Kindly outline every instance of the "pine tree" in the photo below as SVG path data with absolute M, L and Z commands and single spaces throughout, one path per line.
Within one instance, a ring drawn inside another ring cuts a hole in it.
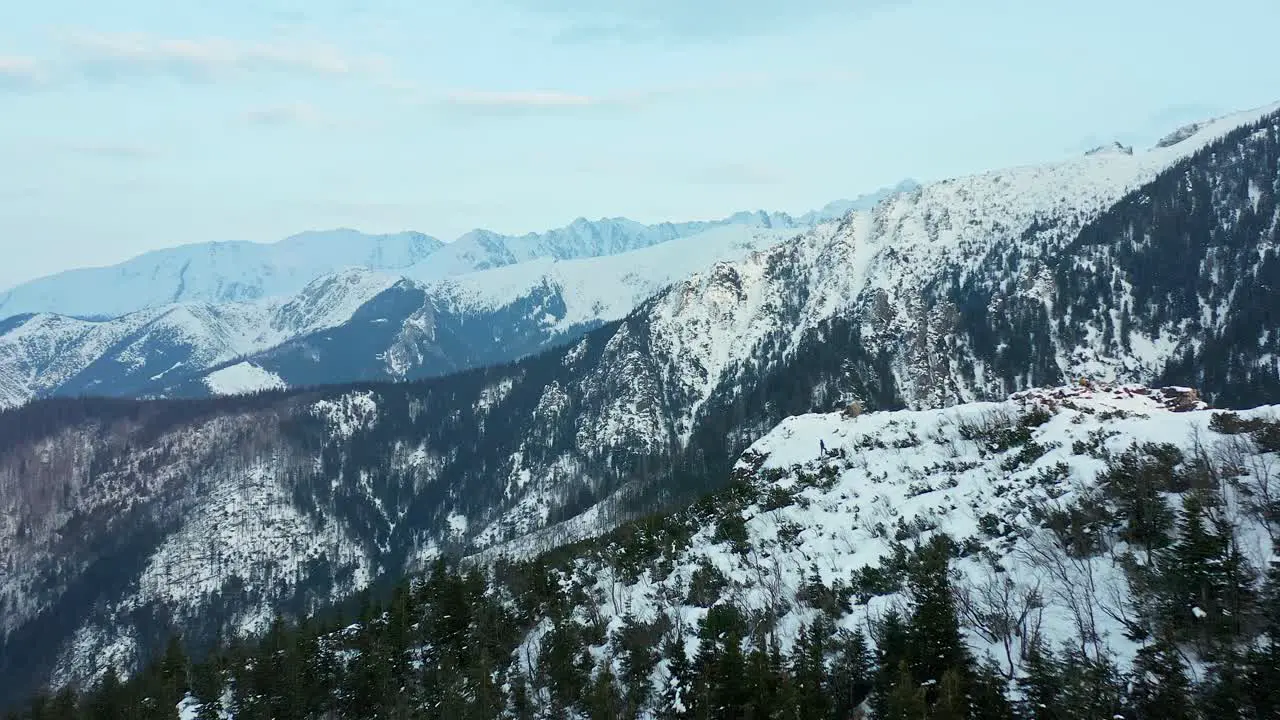
M 1129 705 L 1134 711 L 1139 720 L 1194 720 L 1190 684 L 1181 657 L 1171 639 L 1165 637 L 1143 648 L 1136 655 L 1130 677 Z
M 1280 717 L 1280 670 L 1280 563 L 1273 561 L 1263 587 L 1259 604 L 1259 613 L 1262 623 L 1262 634 L 1255 647 L 1251 649 L 1246 660 L 1246 675 L 1244 683 L 1245 703 L 1250 708 L 1256 718 Z
M 876 668 L 871 699 L 871 705 L 875 718 L 887 718 L 889 711 L 889 700 L 894 687 L 899 681 L 899 665 L 908 661 L 908 631 L 899 612 L 890 609 L 878 624 L 878 642 L 876 650 Z
M 837 636 L 835 646 L 835 659 L 828 681 L 825 694 L 831 698 L 832 717 L 839 718 L 851 717 L 855 709 L 861 705 L 871 691 L 873 670 L 871 655 L 868 649 L 865 636 L 861 630 L 850 631 L 842 629 Z
M 950 547 L 943 538 L 935 538 L 930 544 L 918 552 L 909 569 L 908 584 L 915 603 L 908 632 L 908 650 L 913 676 L 923 683 L 931 683 L 928 687 L 936 687 L 948 670 L 958 670 L 962 679 L 968 676 L 972 663 L 969 652 L 961 634 L 958 615 L 948 573 Z
M 885 715 L 876 715 L 883 720 L 928 720 L 929 709 L 924 688 L 917 685 L 912 677 L 906 662 L 902 661 L 898 665 L 896 677 L 887 697 Z
M 1063 717 L 1057 709 L 1060 696 L 1063 690 L 1063 681 L 1059 664 L 1051 651 L 1038 637 L 1029 647 L 1024 666 L 1025 674 L 1017 679 L 1022 698 L 1018 706 L 1019 715 L 1024 720 L 1059 720 Z
M 122 685 L 117 671 L 114 666 L 109 666 L 89 699 L 88 706 L 87 720 L 133 720 L 132 716 L 133 704 L 126 688 Z
M 690 706 L 693 700 L 692 671 L 683 644 L 679 638 L 672 638 L 664 645 L 663 654 L 668 663 L 667 678 L 659 700 L 657 715 L 662 720 L 684 720 L 691 717 Z
M 1248 720 L 1253 717 L 1248 708 L 1247 680 L 1243 658 L 1231 648 L 1226 648 L 1220 653 L 1216 662 L 1209 667 L 1207 676 L 1200 689 L 1198 706 L 1200 717 L 1210 720 Z

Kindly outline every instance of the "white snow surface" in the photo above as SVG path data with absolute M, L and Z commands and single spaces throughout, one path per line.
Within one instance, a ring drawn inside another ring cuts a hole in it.
M 66 382 L 92 364 L 109 356 L 120 364 L 122 370 L 146 371 L 146 377 L 155 379 L 177 370 L 177 366 L 147 368 L 151 350 L 157 345 L 178 345 L 189 348 L 192 356 L 182 364 L 184 369 L 204 369 L 273 347 L 288 339 L 345 323 L 363 305 L 401 280 L 397 277 L 360 269 L 350 269 L 317 279 L 293 297 L 216 305 L 196 303 L 172 305 L 140 311 L 109 320 L 87 320 L 47 313 L 12 320 L 0 335 L 0 408 L 16 405 Z M 247 377 L 242 368 L 212 381 L 211 389 L 232 392 L 237 382 Z M 260 375 L 246 390 L 262 389 L 269 378 Z
M 756 359 L 766 339 L 782 337 L 785 353 L 795 348 L 802 336 L 836 315 L 862 310 L 864 338 L 870 343 L 913 351 L 916 343 L 928 347 L 939 322 L 921 294 L 944 268 L 971 272 L 999 242 L 1018 242 L 1037 219 L 1054 218 L 1059 241 L 1073 240 L 1080 228 L 1135 189 L 1232 130 L 1280 110 L 1278 104 L 1200 124 L 1194 133 L 1177 144 L 1134 153 L 1105 153 L 1072 158 L 1056 164 L 1026 166 L 941 181 L 890 197 L 869 210 L 859 211 L 735 262 L 723 262 L 669 289 L 650 311 L 656 355 L 666 367 L 666 380 L 681 394 L 694 398 L 692 408 L 677 428 L 686 439 L 700 407 L 722 383 L 733 384 L 729 373 Z M 1161 369 L 1177 346 L 1167 337 L 1137 338 L 1133 357 L 1141 367 L 1130 367 L 1112 358 L 1059 358 L 1059 364 L 1067 376 L 1087 375 L 1118 381 Z M 975 399 L 981 394 L 971 387 L 953 387 L 930 373 L 936 359 L 923 352 L 895 369 L 895 385 L 913 407 L 928 407 Z M 1026 257 L 1044 253 L 1043 239 L 1023 242 Z M 1037 283 L 1028 292 L 1041 292 Z
M 432 239 L 410 233 L 372 237 L 351 231 L 305 233 L 272 246 L 241 243 L 189 246 L 148 254 L 117 267 L 76 271 L 29 283 L 0 296 L 0 316 L 41 308 L 37 314 L 0 325 L 0 408 L 17 405 L 56 388 L 111 352 L 135 370 L 143 369 L 153 346 L 171 341 L 193 347 L 193 357 L 171 367 L 148 368 L 147 378 L 160 379 L 176 370 L 194 372 L 267 350 L 291 339 L 345 323 L 361 305 L 397 283 L 414 284 L 429 296 L 428 306 L 405 322 L 405 347 L 377 348 L 393 377 L 405 375 L 423 358 L 413 356 L 411 340 L 432 333 L 431 305 L 436 302 L 457 312 L 483 316 L 540 294 L 558 294 L 566 308 L 535 318 L 551 336 L 620 318 L 665 287 L 719 261 L 739 259 L 797 234 L 802 229 L 916 186 L 906 183 L 849 201 L 840 201 L 796 219 L 782 213 L 740 213 L 720 221 L 645 226 L 625 219 L 581 220 L 564 229 L 512 238 L 476 231 L 439 250 Z M 203 381 L 215 393 L 244 392 L 283 385 L 244 366 Z M 183 287 L 165 298 L 151 296 L 172 281 L 176 272 Z M 110 302 L 87 299 L 104 283 L 124 290 L 107 292 Z M 342 260 L 365 265 L 335 270 Z
M 909 544 L 941 532 L 981 550 L 954 563 L 956 586 L 973 590 L 1009 582 L 1014 593 L 1039 592 L 1044 602 L 1028 616 L 1053 646 L 1074 641 L 1081 626 L 1097 632 L 1100 644 L 1128 663 L 1137 650 L 1117 618 L 1133 611 L 1122 604 L 1130 593 L 1119 559 L 1128 547 L 1116 537 L 1108 540 L 1109 550 L 1088 560 L 1068 559 L 1033 515 L 1036 508 L 1062 507 L 1096 487 L 1107 460 L 1140 443 L 1167 443 L 1180 447 L 1188 459 L 1203 451 L 1210 458 L 1240 438 L 1209 431 L 1210 409 L 1178 412 L 1162 392 L 1137 386 L 1066 387 L 1022 392 L 1003 402 L 971 403 L 943 410 L 879 412 L 849 418 L 842 413 L 801 415 L 787 419 L 750 448 L 738 465 L 763 498 L 742 510 L 751 550 L 744 554 L 716 538 L 716 523 L 706 523 L 673 558 L 674 572 L 661 579 L 645 568 L 634 582 L 617 574 L 608 563 L 622 552 L 609 543 L 570 562 L 561 585 L 577 585 L 597 600 L 611 634 L 628 614 L 647 622 L 663 612 L 674 619 L 693 648 L 696 625 L 707 611 L 686 601 L 692 572 L 705 563 L 721 571 L 730 583 L 720 596 L 749 611 L 785 607 L 778 631 L 785 646 L 817 612 L 796 600 L 796 593 L 815 571 L 825 584 L 850 583 L 856 570 L 881 564 L 895 538 Z M 1029 460 L 1017 460 L 1024 446 L 997 452 L 982 439 L 966 440 L 961 427 L 1015 422 L 1033 407 L 1048 411 L 1048 421 L 1032 429 L 1032 439 L 1044 452 Z M 910 598 L 894 592 L 859 602 L 837 624 L 864 631 L 890 608 L 905 608 Z M 1249 516 L 1236 539 L 1255 569 L 1276 551 L 1263 527 Z M 1273 484 L 1278 454 L 1263 454 L 1249 449 L 1237 487 L 1241 493 L 1269 474 Z M 526 557 L 543 549 L 536 536 L 488 549 L 470 559 L 483 564 L 502 556 Z M 980 657 L 986 653 L 1008 667 L 1004 644 L 968 627 L 966 637 Z M 540 632 L 534 631 L 514 657 L 535 657 Z M 1280 405 L 1240 412 L 1245 417 L 1280 417 Z M 772 491 L 792 499 L 770 509 L 763 504 Z M 563 543 L 581 538 L 554 528 L 547 531 Z M 1016 664 L 1020 640 L 1009 641 Z M 982 530 L 994 521 L 997 533 Z
M 242 302 L 297 294 L 316 278 L 353 267 L 394 273 L 422 261 L 444 245 L 438 240 L 418 233 L 408 232 L 372 236 L 348 229 L 300 233 L 276 243 L 224 242 L 187 245 L 150 252 L 114 266 L 73 270 L 27 282 L 0 294 L 0 317 L 31 313 L 50 313 L 80 317 L 116 317 L 145 309 L 179 303 L 213 303 Z
M 768 228 L 734 224 L 718 227 L 690 236 L 614 255 L 568 260 L 542 258 L 487 271 L 461 275 L 434 285 L 459 308 L 475 312 L 493 311 L 542 289 L 560 292 L 567 307 L 563 317 L 546 316 L 545 323 L 550 331 L 563 331 L 580 324 L 621 319 L 642 302 L 667 286 L 722 261 L 736 261 L 798 234 L 793 227 Z
M 345 228 L 301 233 L 275 243 L 219 242 L 186 245 L 153 251 L 112 266 L 72 270 L 37 279 L 0 292 L 0 318 L 29 313 L 49 313 L 79 317 L 117 317 L 140 310 L 178 303 L 213 303 L 240 302 L 293 295 L 317 278 L 352 267 L 403 275 L 429 281 L 539 259 L 570 259 L 617 254 L 681 238 L 726 225 L 801 228 L 832 219 L 854 209 L 865 208 L 893 193 L 914 187 L 914 181 L 905 181 L 894 187 L 829 204 L 822 209 L 794 218 L 784 213 L 742 212 L 721 220 L 646 225 L 624 218 L 578 219 L 567 226 L 540 233 L 509 236 L 476 229 L 449 243 L 413 231 L 372 235 Z
M 282 389 L 287 386 L 279 376 L 249 362 L 241 362 L 217 370 L 205 376 L 203 380 L 212 393 L 216 395 L 228 395 L 243 394 L 266 390 Z

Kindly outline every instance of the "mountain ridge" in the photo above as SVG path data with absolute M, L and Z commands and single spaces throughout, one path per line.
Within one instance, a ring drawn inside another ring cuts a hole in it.
M 0 652 L 0 673 L 57 671 L 72 678 L 109 649 L 138 654 L 175 618 L 195 636 L 249 625 L 281 608 L 298 613 L 451 553 L 481 552 L 542 534 L 550 547 L 571 540 L 574 521 L 595 536 L 633 518 L 723 487 L 744 452 L 790 416 L 837 410 L 858 401 L 865 411 L 932 408 L 1002 398 L 1031 387 L 1061 385 L 1083 374 L 1109 381 L 1196 386 L 1215 405 L 1234 407 L 1280 402 L 1280 335 L 1271 306 L 1280 269 L 1280 114 L 1271 107 L 1222 121 L 1159 153 L 1101 155 L 938 182 L 677 282 L 626 315 L 567 344 L 516 361 L 415 383 L 369 383 L 200 401 L 48 400 L 0 415 L 0 551 L 15 574 L 0 591 L 9 642 Z M 62 656 L 40 657 L 23 641 L 53 628 L 64 634 L 46 644 Z M 198 571 L 192 595 L 164 578 Z M 306 526 L 296 545 L 274 541 L 276 522 L 285 537 Z M 226 497 L 243 498 L 249 511 L 228 515 Z
M 369 235 L 346 227 L 325 231 L 305 231 L 271 243 L 232 241 L 190 244 L 150 251 L 112 266 L 75 269 L 27 281 L 0 292 L 0 316 L 45 312 L 84 318 L 116 317 L 157 305 L 188 301 L 220 303 L 253 300 L 296 293 L 315 278 L 352 266 L 398 273 L 426 281 L 542 258 L 570 259 L 614 254 L 688 236 L 723 225 L 756 223 L 753 213 L 739 213 L 719 220 L 645 225 L 625 218 L 578 219 L 559 229 L 506 236 L 483 229 L 472 230 L 450 243 L 413 231 Z M 832 208 L 861 208 L 914 183 L 906 180 L 892 188 L 885 188 L 849 201 L 838 201 L 794 219 L 785 213 L 770 213 L 765 219 L 780 226 L 797 228 L 831 219 Z

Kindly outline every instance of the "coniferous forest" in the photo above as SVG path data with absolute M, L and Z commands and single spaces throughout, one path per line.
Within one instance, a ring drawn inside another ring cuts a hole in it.
M 1280 642 L 1268 639 L 1245 651 L 1219 646 L 1200 678 L 1193 680 L 1172 633 L 1144 648 L 1130 672 L 1122 672 L 1111 657 L 1075 647 L 1034 646 L 1026 674 L 1012 682 L 994 662 L 974 657 L 964 644 L 957 606 L 947 572 L 948 546 L 940 541 L 917 549 L 909 560 L 906 575 L 914 601 L 908 612 L 887 614 L 869 633 L 840 629 L 825 615 L 801 629 L 792 647 L 783 649 L 771 633 L 752 630 L 753 622 L 731 603 L 715 604 L 698 630 L 695 648 L 663 640 L 669 628 L 630 620 L 604 637 L 604 628 L 578 624 L 564 616 L 567 599 L 548 579 L 540 563 L 504 567 L 502 582 L 440 563 L 426 577 L 401 585 L 380 602 L 366 596 L 353 617 L 275 624 L 259 642 L 225 644 L 194 658 L 175 637 L 146 670 L 123 682 L 112 670 L 92 687 L 37 696 L 11 720 L 113 720 L 178 718 L 179 707 L 200 720 L 232 716 L 241 720 L 328 718 L 429 718 L 450 719 L 613 718 L 846 720 L 869 710 L 885 720 L 974 720 L 1268 718 L 1280 717 Z M 1259 601 L 1269 638 L 1280 637 L 1280 569 L 1271 570 Z M 523 635 L 543 613 L 551 623 L 540 651 L 512 668 L 508 663 Z M 588 647 L 606 641 L 609 662 L 597 673 Z M 669 680 L 660 687 L 650 683 L 651 671 L 665 665 Z
M 198 649 L 173 636 L 147 667 L 124 681 L 112 670 L 93 684 L 40 695 L 9 716 L 14 720 L 112 720 L 128 718 L 274 719 L 343 718 L 590 718 L 847 720 L 871 714 L 884 720 L 1269 719 L 1280 713 L 1280 562 L 1256 569 L 1238 551 L 1239 517 L 1224 511 L 1232 486 L 1217 471 L 1170 446 L 1146 445 L 1109 458 L 1098 492 L 1045 519 L 1076 558 L 1097 555 L 1107 534 L 1124 540 L 1131 550 L 1126 571 L 1132 596 L 1126 634 L 1141 647 L 1131 664 L 1121 663 L 1097 637 L 1082 634 L 1055 646 L 1038 634 L 1022 638 L 1018 670 L 970 650 L 969 633 L 993 633 L 1018 620 L 973 601 L 973 588 L 958 587 L 952 565 L 974 550 L 940 533 L 897 542 L 881 566 L 857 571 L 852 582 L 827 584 L 816 574 L 796 591 L 795 604 L 812 609 L 811 619 L 783 633 L 778 618 L 737 606 L 717 570 L 698 568 L 683 603 L 708 608 L 691 632 L 682 632 L 680 615 L 659 612 L 646 621 L 631 613 L 611 622 L 574 573 L 589 558 L 626 577 L 665 574 L 699 527 L 714 523 L 717 538 L 745 553 L 754 551 L 735 518 L 746 501 L 786 504 L 774 488 L 742 480 L 682 511 L 630 523 L 604 537 L 566 546 L 529 560 L 458 564 L 444 560 L 390 590 L 363 593 L 345 605 L 292 622 L 280 618 L 256 641 L 233 638 Z M 1249 441 L 1266 454 L 1280 450 L 1280 424 L 1218 412 L 1211 427 L 1224 438 Z M 907 599 L 862 628 L 843 623 L 855 602 L 897 590 Z M 1274 498 L 1260 498 L 1249 512 L 1270 528 L 1280 517 Z M 1028 415 L 1014 429 L 1047 421 Z M 1028 443 L 1000 431 L 1001 443 Z

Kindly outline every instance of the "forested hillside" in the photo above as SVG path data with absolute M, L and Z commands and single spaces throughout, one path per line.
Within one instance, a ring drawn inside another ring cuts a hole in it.
M 793 718 L 842 720 L 868 711 L 885 720 L 1111 718 L 1167 720 L 1276 717 L 1280 659 L 1280 564 L 1272 554 L 1280 529 L 1280 421 L 1274 408 L 1238 413 L 1209 411 L 1184 389 L 1071 387 L 1023 394 L 1007 402 L 969 405 L 946 411 L 813 415 L 793 418 L 753 446 L 738 465 L 731 486 L 679 512 L 627 524 L 608 535 L 521 561 L 495 554 L 456 566 L 440 560 L 422 575 L 350 606 L 299 622 L 276 620 L 260 641 L 188 649 L 176 638 L 149 669 L 122 683 L 113 671 L 82 694 L 71 689 L 38 698 L 20 718 L 198 717 L 275 718 Z
M 274 615 L 308 613 L 371 585 L 384 586 L 440 557 L 501 548 L 527 557 L 663 509 L 678 508 L 726 484 L 741 453 L 789 416 L 859 404 L 867 410 L 947 407 L 1080 378 L 1129 382 L 1191 380 L 1214 406 L 1235 408 L 1280 401 L 1276 379 L 1277 196 L 1280 116 L 1271 108 L 1206 124 L 1149 153 L 1100 155 L 934 183 L 672 286 L 625 317 L 560 348 L 510 364 L 417 383 L 342 386 L 203 401 L 52 400 L 0 413 L 0 615 L 0 687 L 13 688 L 92 677 L 109 664 L 135 668 L 174 628 L 199 645 L 230 634 L 264 632 Z

